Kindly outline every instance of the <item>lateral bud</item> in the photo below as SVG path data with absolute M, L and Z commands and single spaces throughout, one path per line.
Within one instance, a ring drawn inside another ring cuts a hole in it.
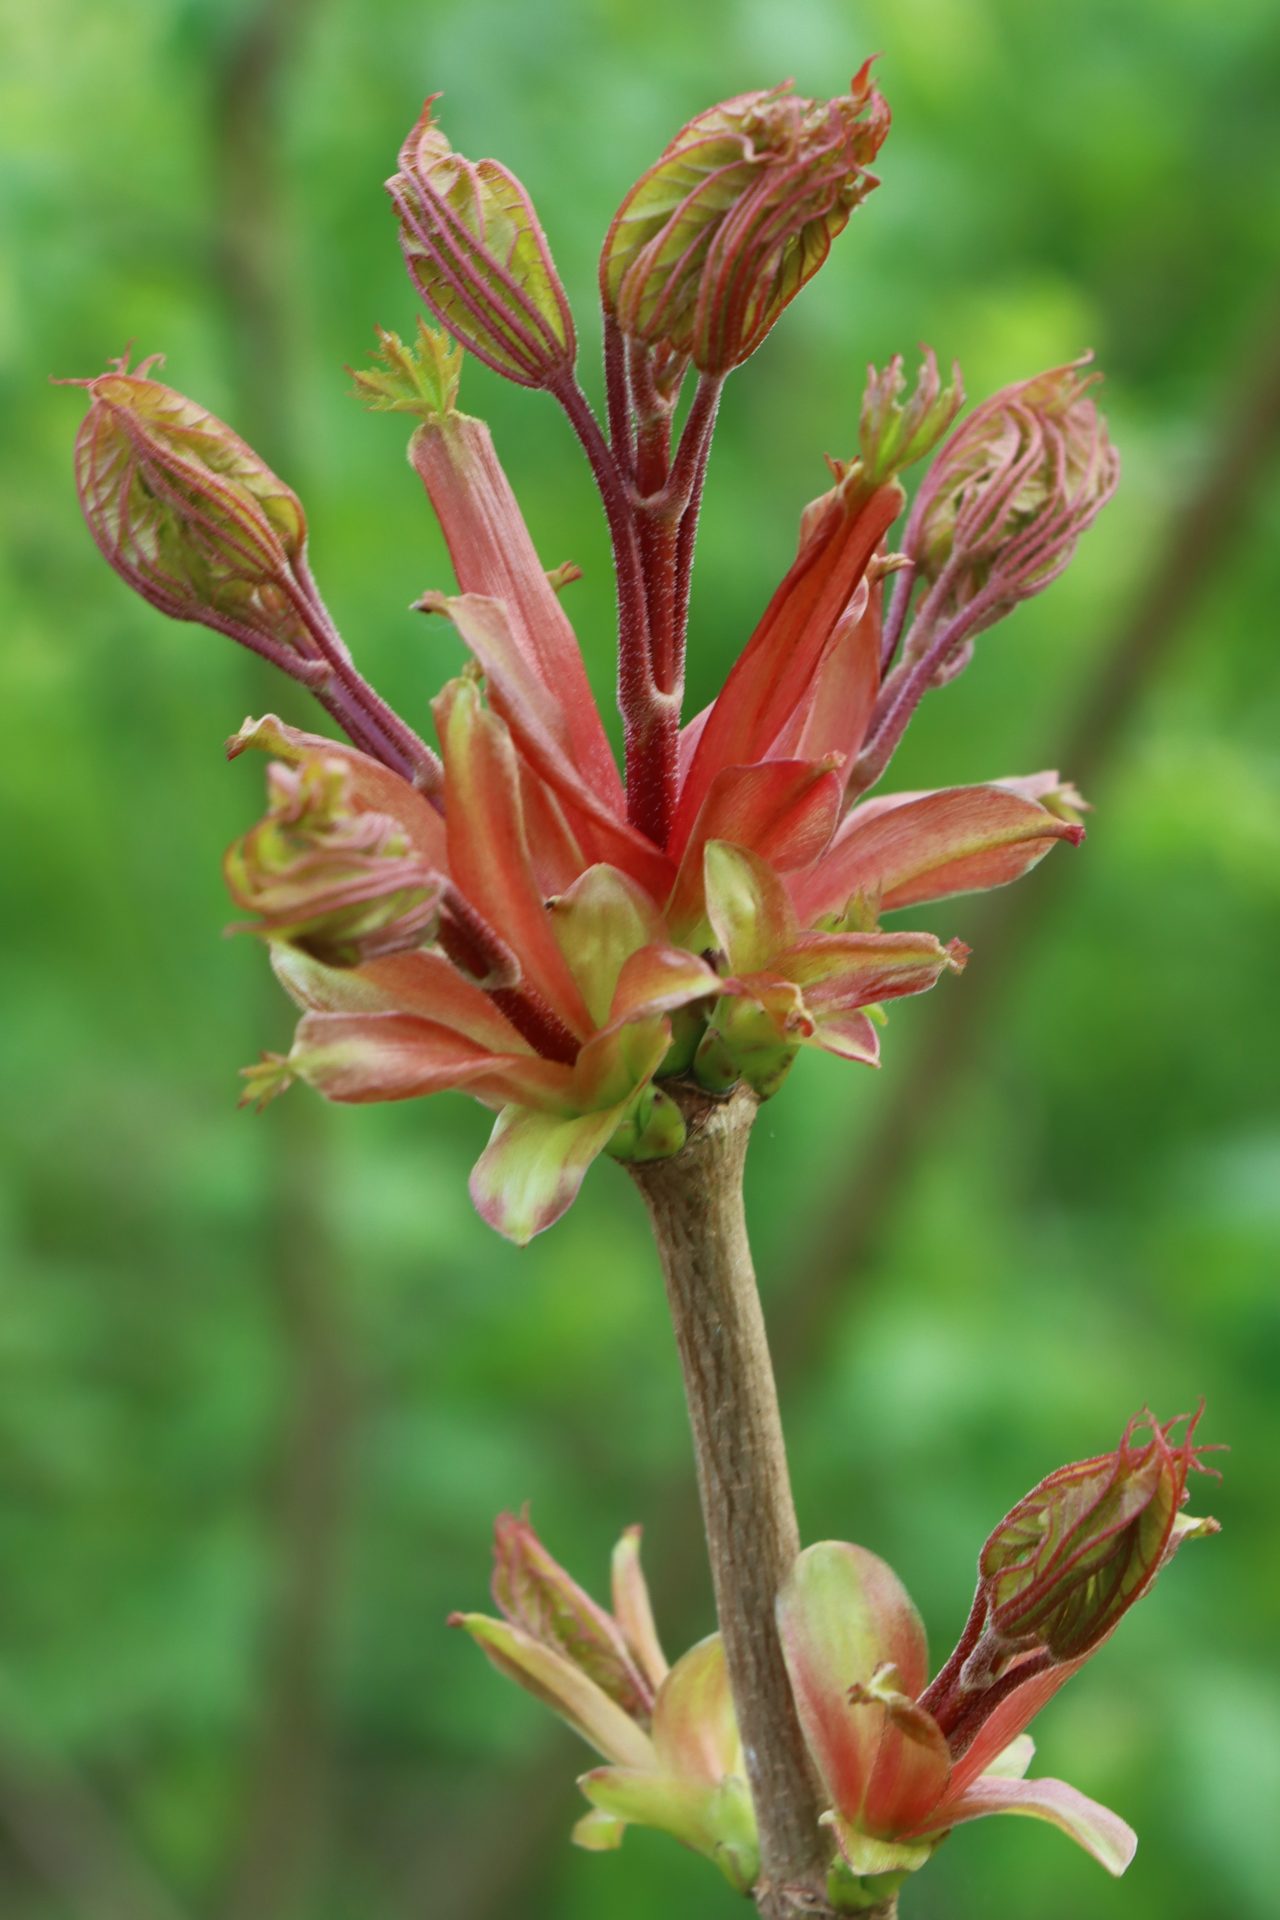
M 75 468 L 79 499 L 90 532 L 107 562 L 144 599 L 172 618 L 206 625 L 246 644 L 304 682 L 327 671 L 310 626 L 319 616 L 306 564 L 306 519 L 298 497 L 232 429 L 197 403 L 149 376 L 162 357 L 156 354 L 130 372 L 126 355 L 111 364 L 107 372 L 82 382 L 92 401 L 75 443 Z
M 1200 1412 L 1161 1424 L 1146 1409 L 1129 1422 L 1115 1451 L 1062 1467 L 1049 1475 L 1005 1516 L 982 1548 L 974 1604 L 960 1641 L 922 1699 L 944 1733 L 954 1758 L 968 1750 L 990 1721 L 1012 1738 L 1014 1698 L 1041 1704 L 1111 1635 L 1127 1611 L 1143 1597 L 1183 1541 L 1217 1533 L 1217 1520 L 1184 1514 L 1190 1472 L 1214 1473 L 1200 1458 L 1207 1449 L 1193 1440 Z
M 1041 1646 L 1058 1661 L 1074 1660 L 1093 1650 L 1144 1593 L 1184 1538 L 1218 1530 L 1215 1520 L 1188 1521 L 1182 1514 L 1189 1471 L 1204 1471 L 1193 1437 L 1199 1414 L 1161 1425 L 1147 1411 L 1133 1418 L 1114 1453 L 1066 1466 L 1051 1474 L 1014 1507 L 989 1538 L 979 1560 L 979 1591 L 985 1601 L 987 1640 L 1009 1651 Z M 1186 1434 L 1177 1441 L 1173 1429 L 1187 1418 Z
M 956 625 L 955 643 L 938 663 L 938 680 L 949 678 L 965 664 L 974 637 L 1046 587 L 1067 567 L 1080 536 L 1114 492 L 1120 464 L 1089 390 L 1101 376 L 1083 373 L 1087 357 L 1006 388 L 979 408 L 956 430 L 928 470 L 907 522 L 903 545 L 918 574 L 931 588 L 904 649 L 908 662 L 923 657 L 942 628 Z
M 388 954 L 415 949 L 435 936 L 444 881 L 413 850 L 401 824 L 381 812 L 357 810 L 352 794 L 350 769 L 342 759 L 314 756 L 293 767 L 274 761 L 268 769 L 269 812 L 257 826 L 232 845 L 224 859 L 225 879 L 235 904 L 258 917 L 233 929 L 295 946 L 327 965 L 346 969 Z

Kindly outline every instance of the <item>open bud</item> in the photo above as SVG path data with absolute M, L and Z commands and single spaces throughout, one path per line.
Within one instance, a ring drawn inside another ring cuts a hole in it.
M 223 865 L 227 885 L 236 904 L 259 917 L 238 929 L 295 946 L 327 965 L 346 969 L 385 955 L 417 948 L 434 935 L 443 880 L 415 851 L 401 823 L 376 811 L 358 811 L 352 795 L 350 767 L 342 759 L 316 756 L 294 768 L 275 761 L 268 769 L 269 812 L 263 820 L 229 849 Z
M 929 469 L 911 512 L 903 544 L 919 575 L 934 587 L 906 647 L 907 659 L 919 658 L 941 626 L 959 619 L 958 647 L 1048 585 L 1067 566 L 1079 537 L 1114 491 L 1120 464 L 1089 391 L 1099 376 L 1081 374 L 1086 358 L 1006 388 L 974 412 L 951 437 Z M 948 661 L 940 661 L 941 678 L 947 675 Z
M 497 1669 L 559 1715 L 609 1763 L 580 1777 L 578 1784 L 592 1807 L 572 1830 L 575 1843 L 592 1851 L 616 1849 L 630 1825 L 655 1828 L 714 1861 L 738 1892 L 749 1892 L 759 1867 L 756 1829 L 722 1645 L 717 1635 L 700 1642 L 670 1668 L 659 1644 L 639 1559 L 640 1528 L 628 1527 L 614 1550 L 612 1570 L 613 1614 L 596 1605 L 544 1548 L 526 1519 L 504 1514 L 496 1520 L 493 1594 L 503 1618 L 455 1613 L 449 1622 L 466 1630 Z
M 803 99 L 782 88 L 743 95 L 714 106 L 688 123 L 625 198 L 607 234 L 599 271 L 603 302 L 624 335 L 690 359 L 705 373 L 722 374 L 744 361 L 760 344 L 787 304 L 822 265 L 836 236 L 878 180 L 867 170 L 889 130 L 889 109 L 869 80 L 869 61 L 854 78 L 849 95 L 827 102 Z
M 909 400 L 902 402 L 907 385 L 901 355 L 895 355 L 880 374 L 873 365 L 868 367 L 868 381 L 862 404 L 859 441 L 862 467 L 868 485 L 881 485 L 933 451 L 965 401 L 959 363 L 953 364 L 951 385 L 942 387 L 935 352 L 925 347 L 920 374 Z
M 305 566 L 306 521 L 300 501 L 243 440 L 213 414 L 148 375 L 160 357 L 153 356 L 131 373 L 123 357 L 105 373 L 83 382 L 93 402 L 76 441 L 76 478 L 81 505 L 94 540 L 109 563 L 144 599 L 175 619 L 198 622 L 234 637 L 291 670 L 318 653 L 303 613 L 310 599 Z
M 627 1824 L 659 1830 L 715 1862 L 737 1893 L 749 1893 L 759 1872 L 759 1852 L 755 1820 L 720 1635 L 713 1635 L 694 1646 L 668 1671 L 658 1690 L 652 1722 L 653 1763 L 646 1769 L 600 1767 L 580 1777 L 578 1785 L 594 1809 L 574 1827 L 574 1842 L 594 1850 L 620 1845 Z
M 452 335 L 484 362 L 517 383 L 537 388 L 550 386 L 572 366 L 577 346 L 569 305 L 529 196 L 517 178 L 492 158 L 473 162 L 456 153 L 433 120 L 434 95 L 400 151 L 400 171 L 386 183 L 399 217 L 401 246 L 412 279 L 423 300 Z
M 1043 1647 L 1057 1660 L 1072 1660 L 1092 1650 L 1115 1626 L 1124 1612 L 1147 1591 L 1160 1568 L 1185 1536 L 1217 1531 L 1216 1522 L 1183 1517 L 1188 1472 L 1203 1471 L 1192 1436 L 1198 1415 L 1191 1417 L 1181 1441 L 1171 1439 L 1176 1421 L 1162 1427 L 1146 1412 L 1131 1420 L 1116 1452 L 1067 1466 L 1050 1475 L 1008 1514 L 988 1540 L 979 1559 L 980 1592 L 986 1604 L 986 1636 L 1007 1650 Z M 1150 1436 L 1144 1443 L 1135 1437 L 1146 1429 Z
M 377 327 L 378 350 L 374 367 L 352 371 L 357 395 L 371 411 L 407 412 L 425 420 L 440 420 L 455 411 L 463 355 L 462 348 L 419 316 L 415 341 L 406 344 L 393 332 Z

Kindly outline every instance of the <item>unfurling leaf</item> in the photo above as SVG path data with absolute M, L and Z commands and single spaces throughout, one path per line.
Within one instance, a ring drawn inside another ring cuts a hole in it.
M 1189 1521 L 1178 1512 L 1185 1500 L 1188 1472 L 1202 1469 L 1193 1437 L 1194 1416 L 1180 1442 L 1171 1439 L 1174 1422 L 1162 1427 L 1146 1413 L 1131 1421 L 1114 1453 L 1069 1465 L 1049 1475 L 1006 1516 L 987 1541 L 979 1561 L 980 1591 L 985 1593 L 989 1631 L 1008 1648 L 1045 1647 L 1056 1660 L 1072 1660 L 1092 1650 L 1145 1591 L 1183 1538 L 1217 1530 L 1215 1521 Z
M 377 327 L 378 343 L 377 366 L 352 371 L 357 395 L 371 411 L 407 412 L 430 422 L 444 419 L 455 411 L 463 356 L 463 348 L 419 316 L 415 341 L 407 345 L 395 333 Z
M 902 545 L 921 576 L 936 589 L 905 648 L 908 661 L 922 654 L 939 624 L 962 614 L 965 640 L 1004 617 L 1016 604 L 1042 591 L 1067 566 L 1079 537 L 1116 489 L 1119 462 L 1089 391 L 1099 376 L 1081 373 L 1089 356 L 1005 388 L 963 422 L 937 456 L 926 475 L 908 521 Z M 963 657 L 940 663 L 939 678 L 963 663 Z
M 943 389 L 933 349 L 925 349 L 921 371 L 909 400 L 901 400 L 907 386 L 901 355 L 895 355 L 881 374 L 870 366 L 862 407 L 859 442 L 863 470 L 869 485 L 883 484 L 933 450 L 965 401 L 959 363 L 953 366 L 951 384 Z
M 444 879 L 418 855 L 399 821 L 375 811 L 360 810 L 353 799 L 353 774 L 344 759 L 314 756 L 297 768 L 273 761 L 268 770 L 269 812 L 259 825 L 233 844 L 223 861 L 226 883 L 237 905 L 258 917 L 239 929 L 294 946 L 331 967 L 352 967 L 384 955 L 416 949 L 434 936 Z

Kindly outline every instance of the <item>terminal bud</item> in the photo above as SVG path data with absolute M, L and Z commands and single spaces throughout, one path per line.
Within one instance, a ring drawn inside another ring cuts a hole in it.
M 606 238 L 600 267 L 601 299 L 623 334 L 666 353 L 689 357 L 704 374 L 723 375 L 754 352 L 791 299 L 821 266 L 854 209 L 879 182 L 868 169 L 889 129 L 889 110 L 870 80 L 868 61 L 854 78 L 849 94 L 824 103 L 796 96 L 786 87 L 738 96 L 709 109 L 688 123 L 625 197 Z

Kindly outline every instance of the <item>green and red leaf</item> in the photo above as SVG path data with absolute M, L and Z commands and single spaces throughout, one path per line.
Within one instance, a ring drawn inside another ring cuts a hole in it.
M 749 1792 L 745 1780 L 735 1777 L 714 1786 L 654 1770 L 614 1767 L 595 1770 L 579 1778 L 578 1786 L 597 1811 L 620 1822 L 660 1831 L 717 1863 L 737 1893 L 749 1893 L 759 1871 L 758 1847 Z M 599 1844 L 618 1844 L 614 1839 Z
M 652 1769 L 655 1753 L 648 1735 L 585 1673 L 562 1654 L 512 1624 L 483 1615 L 458 1613 L 450 1617 L 450 1624 L 465 1629 L 499 1671 L 551 1709 L 603 1757 L 623 1767 Z
M 778 1600 L 779 1632 L 798 1715 L 815 1766 L 832 1802 L 839 1827 L 887 1841 L 923 1819 L 942 1795 L 949 1771 L 949 1757 L 940 1733 L 914 1703 L 927 1678 L 927 1649 L 921 1617 L 889 1565 L 865 1550 L 847 1543 L 823 1542 L 801 1553 Z M 856 1872 L 883 1871 L 882 1867 L 861 1866 L 851 1858 Z
M 299 1023 L 289 1061 L 291 1071 L 334 1102 L 355 1103 L 412 1098 L 459 1088 L 493 1107 L 515 1100 L 535 1102 L 553 1112 L 568 1103 L 571 1070 L 524 1050 L 499 1054 L 454 1029 L 416 1014 L 387 1012 L 379 1013 L 307 1013 Z
M 654 1691 L 631 1657 L 618 1623 L 596 1603 L 547 1550 L 526 1518 L 503 1512 L 495 1521 L 493 1599 L 508 1622 L 569 1659 L 630 1717 L 647 1721 L 653 1707 Z
M 670 1669 L 657 1634 L 648 1587 L 640 1563 L 641 1527 L 633 1525 L 625 1530 L 614 1549 L 611 1566 L 611 1586 L 614 1617 L 632 1654 L 654 1689 L 661 1686 Z
M 1005 787 L 986 785 L 870 802 L 850 813 L 814 870 L 798 876 L 791 891 L 801 917 L 810 922 L 822 914 L 840 910 L 856 894 L 877 902 L 882 911 L 1009 884 L 1033 867 L 1062 839 L 1077 845 L 1084 836 L 1084 827 Z
M 922 1837 L 942 1833 L 962 1822 L 990 1815 L 1007 1814 L 1033 1817 L 1057 1826 L 1115 1877 L 1124 1874 L 1137 1849 L 1137 1836 L 1120 1816 L 1056 1778 L 1012 1779 L 987 1774 L 954 1800 L 945 1801 L 937 1810 L 936 1817 L 927 1822 Z
M 472 1172 L 469 1189 L 478 1212 L 495 1229 L 521 1246 L 556 1222 L 574 1201 L 589 1167 L 606 1146 L 621 1114 L 617 1107 L 568 1117 L 510 1104 L 499 1114 L 489 1143 Z
M 418 603 L 424 610 L 442 613 L 450 619 L 484 671 L 493 709 L 505 720 L 520 751 L 539 778 L 557 795 L 573 830 L 592 860 L 612 863 L 635 877 L 658 900 L 671 885 L 672 866 L 664 854 L 627 822 L 620 782 L 601 728 L 597 745 L 582 737 L 581 703 L 597 713 L 587 685 L 576 691 L 568 669 L 557 681 L 551 665 L 544 680 L 512 622 L 508 605 L 472 593 L 453 598 L 432 593 Z
M 418 429 L 410 445 L 410 458 L 425 487 L 444 535 L 464 603 L 483 597 L 501 606 L 518 665 L 511 663 L 506 634 L 498 632 L 489 643 L 487 622 L 476 645 L 449 601 L 444 607 L 491 678 L 503 663 L 517 688 L 530 682 L 552 701 L 552 732 L 570 743 L 575 767 L 618 818 L 626 817 L 621 782 L 592 693 L 575 632 L 535 550 L 525 519 L 483 421 L 454 413 Z
M 703 853 L 706 912 L 714 937 L 731 974 L 749 974 L 769 970 L 777 954 L 793 944 L 800 929 L 785 887 L 777 875 L 757 854 L 723 840 L 710 840 Z
M 779 740 L 825 691 L 820 674 L 833 646 L 845 637 L 839 628 L 880 541 L 901 510 L 903 495 L 895 483 L 868 493 L 853 470 L 847 470 L 830 493 L 807 513 L 799 553 L 727 680 L 702 727 L 683 788 L 672 846 L 682 852 L 717 779 L 726 769 L 760 762 L 778 750 Z M 727 828 L 716 830 L 714 836 L 753 845 Z
M 612 866 L 599 864 L 587 868 L 569 888 L 548 903 L 552 927 L 559 946 L 576 978 L 594 1025 L 601 1028 L 610 1020 L 620 976 L 626 963 L 640 950 L 663 940 L 663 922 L 649 895 L 629 877 Z
M 709 841 L 727 841 L 754 853 L 779 872 L 811 865 L 829 842 L 837 820 L 841 794 L 840 777 L 828 763 L 780 760 L 726 768 L 715 776 L 681 852 L 679 871 L 665 913 L 674 938 L 694 946 L 706 922 L 704 856 Z
M 675 1776 L 715 1784 L 728 1775 L 744 1775 L 742 1750 L 721 1638 L 715 1633 L 695 1645 L 674 1664 L 659 1690 L 654 1711 L 652 1735 L 659 1766 Z

